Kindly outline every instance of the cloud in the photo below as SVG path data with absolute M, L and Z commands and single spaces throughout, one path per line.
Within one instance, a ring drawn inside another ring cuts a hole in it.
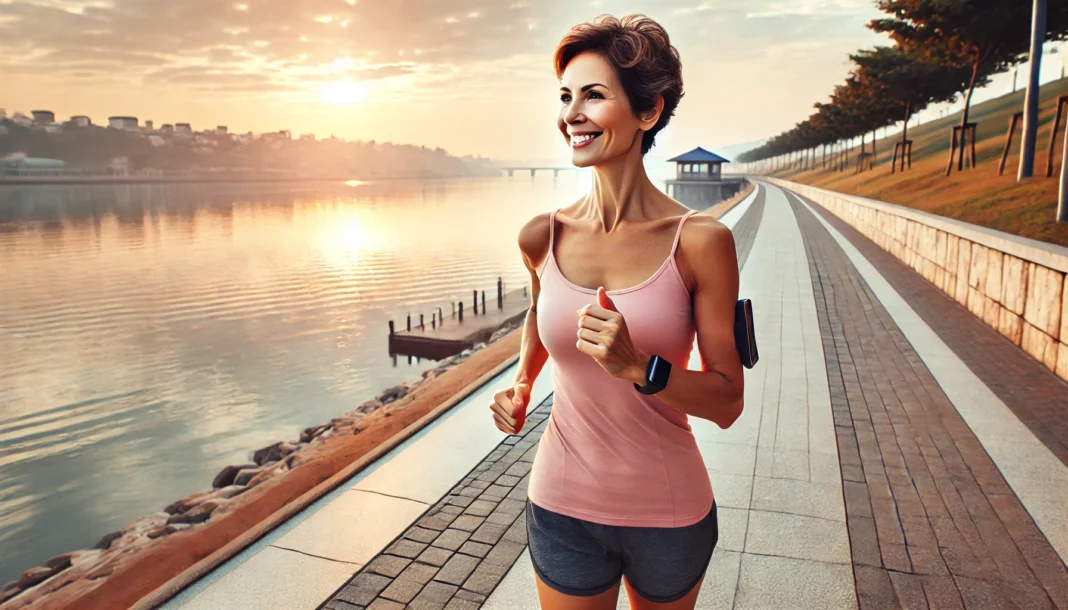
M 768 3 L 764 7 L 749 11 L 745 17 L 752 19 L 760 19 L 784 17 L 804 17 L 866 13 L 874 10 L 871 0 L 794 0 L 789 2 L 783 2 L 777 1 Z

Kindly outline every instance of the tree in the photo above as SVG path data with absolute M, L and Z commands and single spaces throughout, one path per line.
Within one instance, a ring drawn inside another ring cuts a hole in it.
M 1019 63 L 1030 42 L 1031 6 L 1020 0 L 877 0 L 877 7 L 891 17 L 870 21 L 869 28 L 877 32 L 886 33 L 902 48 L 937 63 L 952 65 L 970 64 L 971 72 L 967 86 L 960 91 L 965 94 L 965 105 L 961 120 L 962 135 L 968 122 L 971 99 L 975 87 L 987 84 L 991 75 L 1002 72 Z M 1059 2 L 1047 13 L 1046 40 L 1061 40 L 1068 37 L 1068 2 Z M 964 150 L 962 146 L 958 162 L 958 171 L 963 169 Z
M 971 68 L 963 63 L 955 65 L 933 61 L 922 55 L 899 47 L 880 46 L 870 50 L 864 50 L 849 56 L 854 65 L 852 75 L 871 100 L 877 100 L 887 115 L 888 124 L 903 119 L 902 152 L 908 135 L 908 123 L 912 115 L 925 109 L 929 104 L 955 100 L 957 92 L 969 82 Z M 902 170 L 905 165 L 902 157 Z

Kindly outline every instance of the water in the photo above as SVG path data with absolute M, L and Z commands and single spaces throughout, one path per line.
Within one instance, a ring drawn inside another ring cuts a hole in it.
M 92 546 L 102 536 L 189 493 L 205 489 L 223 465 L 246 462 L 252 450 L 278 440 L 295 439 L 304 427 L 327 422 L 393 385 L 415 377 L 436 363 L 388 356 L 388 320 L 444 309 L 478 289 L 494 295 L 498 275 L 510 290 L 528 281 L 516 245 L 517 230 L 533 215 L 571 202 L 588 188 L 588 177 L 542 175 L 538 177 L 334 184 L 0 187 L 0 584 L 59 553 Z

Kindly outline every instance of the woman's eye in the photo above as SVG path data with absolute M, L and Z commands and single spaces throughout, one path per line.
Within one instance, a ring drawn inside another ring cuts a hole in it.
M 561 94 L 560 99 L 562 103 L 567 103 L 571 101 L 571 97 L 570 94 Z
M 592 99 L 604 99 L 602 94 L 596 91 L 590 91 L 589 94 L 589 98 Z

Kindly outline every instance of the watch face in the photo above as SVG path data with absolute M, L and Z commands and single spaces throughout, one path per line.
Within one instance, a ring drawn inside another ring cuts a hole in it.
M 669 362 L 663 359 L 658 356 L 654 356 L 651 363 L 651 370 L 649 371 L 648 378 L 649 383 L 662 389 L 666 387 L 669 378 L 671 366 Z

